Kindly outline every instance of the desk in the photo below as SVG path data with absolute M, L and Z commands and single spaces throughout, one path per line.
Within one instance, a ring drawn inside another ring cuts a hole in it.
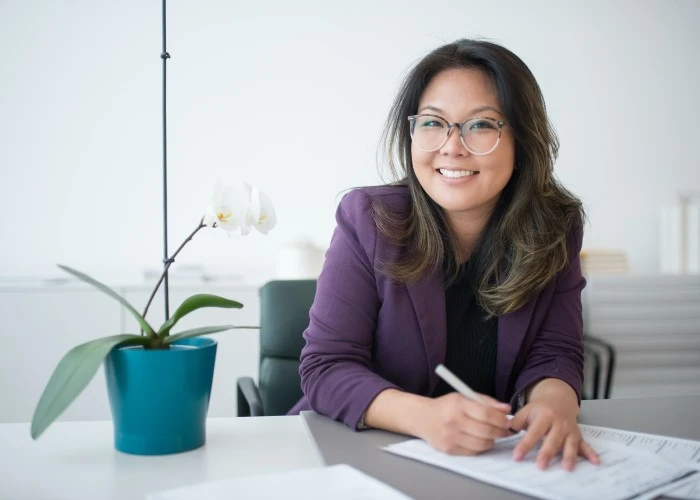
M 207 426 L 207 444 L 200 449 L 185 453 L 155 457 L 127 455 L 114 450 L 111 421 L 54 423 L 38 441 L 34 442 L 29 438 L 29 424 L 0 424 L 0 500 L 143 500 L 147 493 L 199 482 L 253 474 L 319 466 L 322 462 L 318 451 L 308 435 L 300 416 L 286 417 L 226 418 L 209 418 Z M 700 440 L 700 396 L 583 401 L 580 420 L 585 423 Z M 423 474 L 441 474 L 456 486 L 457 497 L 464 498 L 464 492 L 484 493 L 487 498 L 524 498 L 520 495 L 441 470 L 394 456 L 373 447 L 370 451 L 374 462 L 382 463 L 383 471 L 366 471 L 392 485 L 386 476 L 386 464 L 401 463 L 404 467 L 397 478 L 419 478 Z M 368 431 L 356 433 L 339 424 L 329 421 L 334 430 L 333 442 L 337 443 L 345 438 L 352 446 L 331 446 L 332 457 L 324 450 L 326 463 L 349 463 L 359 469 L 366 469 L 368 461 L 352 450 L 363 442 L 376 440 L 383 431 Z M 407 474 L 406 470 L 417 471 L 417 475 Z
M 406 440 L 406 436 L 378 430 L 372 430 L 355 433 L 342 424 L 308 411 L 303 417 L 327 465 L 346 463 L 392 486 L 417 499 L 427 499 L 456 500 L 466 498 L 512 500 L 532 498 L 416 461 L 390 454 L 381 450 L 384 446 Z M 665 435 L 688 439 L 700 440 L 700 425 L 697 417 L 700 413 L 700 396 L 604 400 L 583 401 L 580 418 L 581 423 L 618 428 L 640 432 Z
M 209 419 L 207 423 L 207 442 L 204 447 L 185 453 L 160 456 L 140 456 L 124 454 L 113 449 L 112 421 L 72 422 L 56 422 L 35 442 L 30 439 L 29 424 L 0 424 L 0 500 L 143 500 L 148 493 L 193 483 L 261 473 L 319 466 L 321 462 L 315 447 L 310 440 L 300 417 L 221 418 Z

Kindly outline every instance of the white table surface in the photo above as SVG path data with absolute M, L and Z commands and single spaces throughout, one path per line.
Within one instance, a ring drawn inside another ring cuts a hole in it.
M 2 452 L 0 464 L 0 500 L 107 500 L 144 499 L 147 493 L 169 489 L 189 484 L 254 474 L 320 466 L 320 457 L 299 416 L 231 418 L 213 418 L 207 420 L 207 443 L 199 449 L 183 453 L 159 456 L 140 456 L 121 453 L 114 449 L 112 421 L 56 422 L 38 440 L 32 441 L 27 423 L 0 424 L 0 445 Z

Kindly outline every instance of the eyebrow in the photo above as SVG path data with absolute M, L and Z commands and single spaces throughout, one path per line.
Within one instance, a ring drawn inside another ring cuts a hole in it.
M 474 109 L 469 112 L 469 115 L 473 115 L 485 111 L 490 110 L 495 112 L 502 116 L 503 114 L 502 112 L 493 106 L 485 105 L 486 106 L 481 106 Z M 418 110 L 419 113 L 426 111 L 433 111 L 439 113 L 444 113 L 443 109 L 433 106 L 429 105 L 423 107 Z

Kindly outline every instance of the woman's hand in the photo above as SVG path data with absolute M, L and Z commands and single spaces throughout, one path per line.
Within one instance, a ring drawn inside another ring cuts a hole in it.
M 474 455 L 492 448 L 495 439 L 511 435 L 509 430 L 510 425 L 507 416 L 511 406 L 484 395 L 480 396 L 488 402 L 488 406 L 468 399 L 457 393 L 451 393 L 434 399 L 427 399 L 418 415 L 415 430 L 415 435 L 421 438 L 440 451 L 456 455 Z
M 546 379 L 536 385 L 531 392 L 530 402 L 517 412 L 510 423 L 511 427 L 516 430 L 526 429 L 526 433 L 513 451 L 513 458 L 517 461 L 522 460 L 541 439 L 542 443 L 536 458 L 536 464 L 541 469 L 546 469 L 553 457 L 562 452 L 562 466 L 567 470 L 573 470 L 578 456 L 584 457 L 594 464 L 599 464 L 600 460 L 596 452 L 583 439 L 577 422 L 578 404 L 575 393 L 566 383 L 555 379 Z

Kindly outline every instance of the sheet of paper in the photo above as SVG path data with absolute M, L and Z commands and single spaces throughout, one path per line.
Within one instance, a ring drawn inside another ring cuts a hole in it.
M 663 495 L 663 498 L 670 498 L 676 500 L 700 500 L 700 474 L 696 474 L 679 480 L 673 483 L 650 491 L 634 498 L 634 500 L 654 500 Z
M 536 450 L 532 451 L 520 463 L 512 460 L 512 451 L 518 439 L 510 438 L 500 441 L 488 452 L 472 457 L 453 456 L 437 451 L 420 439 L 409 440 L 385 447 L 386 451 L 434 465 L 495 485 L 544 499 L 599 500 L 622 500 L 665 485 L 697 471 L 688 466 L 668 461 L 643 450 L 630 450 L 619 444 L 603 441 L 596 446 L 601 459 L 601 465 L 596 466 L 583 459 L 579 459 L 572 473 L 562 468 L 559 459 L 555 459 L 548 470 L 542 471 L 535 466 Z
M 696 497 L 690 496 L 693 492 L 694 485 L 700 484 L 700 475 L 697 473 L 674 482 L 671 484 L 662 486 L 635 497 L 634 500 L 655 500 L 662 496 L 679 500 L 700 500 L 700 497 Z M 697 495 L 697 490 L 695 490 L 695 494 Z
M 700 500 L 700 477 L 697 477 L 692 480 L 688 481 L 680 487 L 675 487 L 664 492 L 665 496 L 675 499 L 694 500 Z
M 370 476 L 346 464 L 331 466 L 296 470 L 279 473 L 264 474 L 203 483 L 148 495 L 146 500 L 231 500 L 235 499 L 276 500 L 283 498 L 287 500 L 326 500 L 330 498 L 337 500 L 411 500 L 408 496 Z
M 695 441 L 609 428 L 581 424 L 580 428 L 584 438 L 594 446 L 600 442 L 612 442 L 621 444 L 631 449 L 647 451 L 665 459 L 678 462 L 700 470 L 700 441 Z

